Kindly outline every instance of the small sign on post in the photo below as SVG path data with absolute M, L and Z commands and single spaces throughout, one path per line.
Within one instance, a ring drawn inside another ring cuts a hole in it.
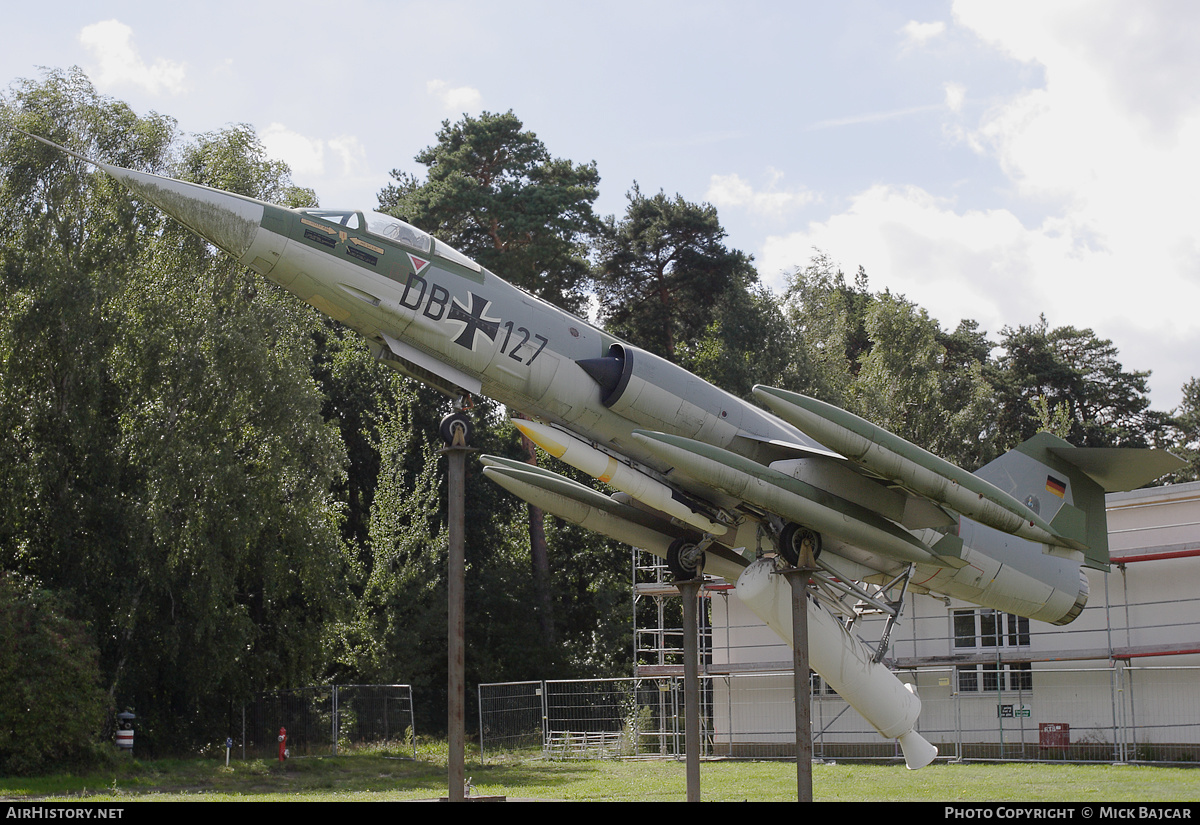
M 998 718 L 1031 718 L 1031 707 L 1027 704 L 1016 705 L 1008 704 L 997 706 Z

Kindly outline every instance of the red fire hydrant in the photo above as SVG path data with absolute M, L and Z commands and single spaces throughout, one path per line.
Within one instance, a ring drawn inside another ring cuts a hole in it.
M 278 758 L 281 763 L 285 761 L 289 754 L 286 745 L 286 741 L 287 735 L 286 728 L 281 727 L 279 733 L 278 740 L 279 744 L 278 753 Z

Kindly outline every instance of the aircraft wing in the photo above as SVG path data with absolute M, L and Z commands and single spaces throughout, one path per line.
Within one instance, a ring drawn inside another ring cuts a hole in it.
M 848 557 L 881 573 L 894 573 L 899 565 L 915 564 L 939 568 L 962 568 L 962 542 L 955 534 L 961 516 L 1026 540 L 1080 550 L 1085 546 L 1075 533 L 1063 534 L 1021 501 L 980 476 L 973 475 L 852 414 L 810 397 L 759 385 L 754 393 L 777 417 L 782 431 L 790 424 L 813 441 L 741 430 L 723 446 L 675 433 L 636 428 L 629 433 L 624 455 L 603 444 L 589 443 L 560 427 L 518 420 L 513 423 L 548 453 L 607 483 L 676 524 L 713 537 L 717 542 L 737 544 L 736 523 L 747 514 L 767 514 L 812 529 L 848 552 Z M 756 456 L 737 446 L 747 441 L 759 448 Z M 652 474 L 651 465 L 664 469 Z

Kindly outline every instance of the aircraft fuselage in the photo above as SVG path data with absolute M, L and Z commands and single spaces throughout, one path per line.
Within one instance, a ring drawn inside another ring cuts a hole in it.
M 850 577 L 893 576 L 913 563 L 926 588 L 1004 609 L 1020 604 L 1022 615 L 1053 622 L 1073 619 L 1085 600 L 1078 552 L 1044 558 L 1045 545 L 1006 535 L 998 550 L 964 546 L 957 533 L 973 534 L 968 521 L 922 500 L 904 528 L 883 515 L 896 501 L 886 481 L 866 475 L 867 484 L 845 499 L 824 485 L 842 471 L 827 465 L 842 459 L 790 423 L 513 286 L 423 231 L 390 216 L 364 211 L 284 208 L 207 187 L 97 163 L 133 191 L 238 260 L 364 336 L 380 360 L 454 397 L 479 393 L 523 414 L 574 433 L 596 448 L 681 492 L 686 503 L 728 527 L 710 557 L 709 571 L 734 579 L 761 545 L 761 526 L 774 517 L 794 523 L 822 523 L 826 552 L 838 558 Z M 636 525 L 626 512 L 605 515 L 611 534 L 644 538 L 657 553 L 670 538 L 697 533 L 660 513 L 640 516 Z M 535 488 L 555 487 L 555 501 L 594 515 L 593 505 L 581 505 L 578 490 L 562 498 L 562 484 L 537 478 Z M 1033 578 L 1037 586 L 1026 592 L 1024 583 Z

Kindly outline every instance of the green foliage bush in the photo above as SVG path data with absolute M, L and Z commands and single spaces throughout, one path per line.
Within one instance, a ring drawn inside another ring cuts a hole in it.
M 98 648 L 85 624 L 68 618 L 60 596 L 7 574 L 0 576 L 0 775 L 26 775 L 90 761 L 96 754 L 99 733 L 108 715 L 108 696 L 99 685 Z

